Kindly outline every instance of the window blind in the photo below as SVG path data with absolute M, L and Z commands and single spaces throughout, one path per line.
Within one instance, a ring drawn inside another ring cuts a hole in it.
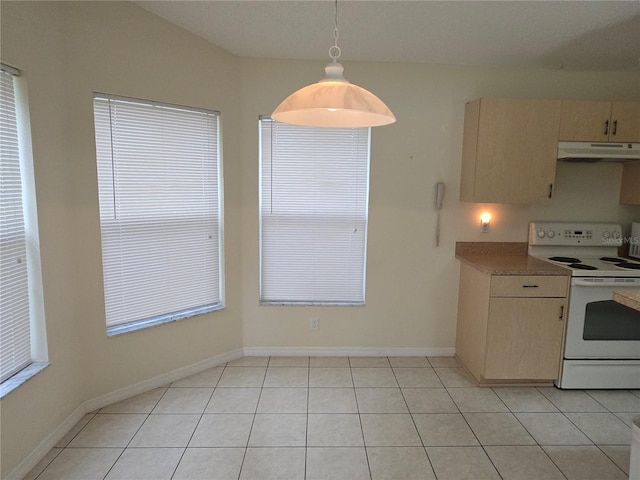
M 4 381 L 31 363 L 31 342 L 27 262 L 22 180 L 19 151 L 16 106 L 13 75 L 3 69 L 0 73 L 0 242 L 0 382 Z
M 363 304 L 365 299 L 365 280 L 369 169 L 370 129 L 322 128 L 297 126 L 276 122 L 268 118 L 260 118 L 260 233 L 261 269 L 260 298 L 263 303 L 338 304 Z
M 107 327 L 142 322 L 157 323 L 185 317 L 223 307 L 221 243 L 221 167 L 219 147 L 219 114 L 215 112 L 118 97 L 96 94 L 94 98 L 94 110 L 106 317 Z

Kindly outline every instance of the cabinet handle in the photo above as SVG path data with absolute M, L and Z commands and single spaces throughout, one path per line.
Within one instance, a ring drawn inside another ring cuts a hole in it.
M 560 314 L 559 319 L 562 320 L 563 320 L 564 314 L 564 306 L 563 304 L 560 308 Z
M 612 135 L 616 135 L 617 131 L 617 120 L 616 120 L 613 122 L 613 126 Z
M 552 198 L 553 190 L 553 184 L 549 184 L 548 197 L 548 198 Z
M 539 288 L 539 285 L 534 285 L 536 284 L 530 285 L 525 284 L 524 286 L 523 284 L 523 288 Z
M 608 135 L 609 131 L 609 120 L 606 120 L 605 122 L 605 126 L 604 135 Z

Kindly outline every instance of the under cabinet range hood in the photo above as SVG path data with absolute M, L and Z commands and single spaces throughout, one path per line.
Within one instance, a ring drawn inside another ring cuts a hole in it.
M 572 162 L 584 162 L 588 163 L 604 161 L 609 162 L 623 162 L 640 161 L 640 143 L 603 143 L 581 142 L 559 142 L 558 147 L 558 160 Z

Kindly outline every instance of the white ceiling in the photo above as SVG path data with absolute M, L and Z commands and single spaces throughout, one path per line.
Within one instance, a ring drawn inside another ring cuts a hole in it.
M 463 1 L 339 0 L 338 5 L 339 46 L 342 50 L 341 62 L 356 61 L 413 62 L 441 64 L 562 68 L 573 70 L 640 70 L 640 1 Z M 329 59 L 328 50 L 333 43 L 334 2 L 330 0 L 304 1 L 236 1 L 135 1 L 139 6 L 181 27 L 238 56 L 289 59 Z

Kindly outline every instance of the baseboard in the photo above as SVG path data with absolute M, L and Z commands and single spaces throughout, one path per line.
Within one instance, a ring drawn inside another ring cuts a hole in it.
M 27 455 L 19 465 L 4 478 L 4 480 L 21 480 L 46 456 L 48 452 L 58 444 L 64 437 L 85 415 L 86 411 L 82 403 L 59 425 L 44 439 L 38 445 L 31 453 Z
M 455 353 L 455 347 L 244 347 L 243 351 L 245 356 L 453 356 Z
M 239 348 L 229 352 L 174 370 L 126 387 L 117 390 L 84 402 L 85 412 L 91 412 L 109 405 L 146 392 L 156 388 L 161 387 L 173 382 L 216 366 L 239 358 L 243 356 L 243 349 Z
M 45 456 L 83 417 L 87 413 L 117 402 L 162 386 L 227 362 L 234 360 L 243 356 L 243 349 L 239 348 L 229 352 L 168 372 L 152 378 L 117 390 L 86 401 L 81 404 L 22 461 L 4 480 L 20 480 L 28 474 Z

